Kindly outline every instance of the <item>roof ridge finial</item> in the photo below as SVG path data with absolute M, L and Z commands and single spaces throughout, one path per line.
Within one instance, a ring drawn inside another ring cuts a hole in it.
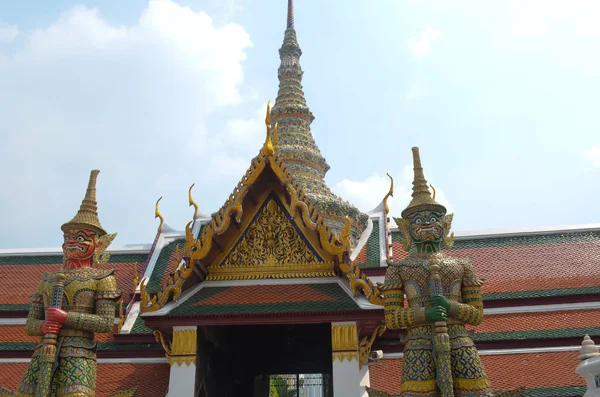
M 288 0 L 288 4 L 287 23 L 287 29 L 294 29 L 294 17 L 293 4 L 293 0 Z
M 269 156 L 271 156 L 274 152 L 274 148 L 271 139 L 271 114 L 270 101 L 269 99 L 267 106 L 266 116 L 265 120 L 266 128 L 266 137 L 265 141 L 263 145 L 263 151 L 264 155 Z

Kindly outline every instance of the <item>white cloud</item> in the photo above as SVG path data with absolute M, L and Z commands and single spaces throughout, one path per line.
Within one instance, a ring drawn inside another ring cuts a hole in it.
M 18 36 L 20 32 L 18 27 L 15 25 L 10 25 L 5 23 L 0 20 L 0 44 L 4 43 L 8 43 L 12 41 Z
M 594 146 L 589 149 L 585 150 L 584 155 L 585 158 L 592 163 L 595 167 L 600 167 L 600 146 Z
M 0 169 L 4 169 L 0 213 L 5 225 L 0 232 L 1 245 L 5 247 L 49 245 L 44 241 L 60 242 L 59 226 L 74 214 L 82 199 L 90 169 L 101 169 L 98 191 L 100 217 L 105 226 L 120 233 L 116 245 L 149 240 L 156 225 L 152 216 L 153 204 L 158 197 L 165 196 L 163 213 L 173 227 L 182 227 L 187 219 L 169 219 L 169 202 L 176 208 L 187 209 L 187 188 L 195 181 L 196 199 L 201 206 L 212 196 L 220 197 L 205 207 L 220 205 L 228 193 L 217 195 L 232 188 L 231 173 L 242 171 L 234 179 L 239 179 L 260 147 L 255 145 L 252 137 L 264 134 L 264 127 L 254 132 L 255 122 L 231 121 L 226 130 L 230 159 L 218 155 L 224 141 L 215 138 L 225 123 L 218 111 L 243 104 L 240 88 L 243 81 L 242 65 L 251 42 L 243 27 L 237 24 L 215 25 L 211 16 L 167 0 L 150 1 L 137 22 L 130 26 L 115 26 L 103 19 L 100 10 L 83 7 L 68 9 L 52 25 L 35 31 L 24 38 L 24 46 L 11 54 L 0 54 L 0 106 L 3 115 L 0 130 Z M 245 139 L 230 139 L 245 127 Z M 166 197 L 177 194 L 183 204 Z
M 354 204 L 363 212 L 370 211 L 379 205 L 389 190 L 390 185 L 390 181 L 388 177 L 377 174 L 375 174 L 362 181 L 354 181 L 345 179 L 335 185 L 333 189 L 335 193 Z M 401 211 L 408 205 L 411 199 L 412 190 L 413 172 L 412 164 L 408 164 L 400 171 L 394 174 L 390 173 L 394 179 L 394 195 L 388 199 L 388 203 L 392 216 L 400 216 Z M 444 191 L 433 184 L 436 190 L 436 201 L 443 205 L 447 208 L 448 213 L 453 212 L 453 208 L 446 198 Z M 432 177 L 428 182 L 434 180 Z M 427 174 L 425 178 L 429 178 Z
M 420 57 L 428 56 L 431 51 L 432 42 L 436 40 L 442 36 L 441 32 L 437 29 L 428 26 L 424 31 L 413 36 L 408 39 L 408 46 L 410 50 L 415 56 Z

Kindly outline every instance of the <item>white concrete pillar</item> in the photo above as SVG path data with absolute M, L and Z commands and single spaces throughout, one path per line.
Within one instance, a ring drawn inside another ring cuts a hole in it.
M 587 385 L 587 391 L 583 397 L 600 397 L 600 354 L 598 349 L 592 340 L 586 335 L 582 344 L 580 360 L 582 360 L 581 364 L 577 367 L 576 372 L 581 376 L 586 379 Z
M 358 335 L 356 322 L 336 322 L 331 324 L 332 330 L 332 349 L 333 371 L 333 387 L 334 397 L 367 397 L 365 386 L 369 386 L 369 373 L 367 365 L 362 366 L 359 360 L 359 352 Z
M 173 329 L 173 338 L 167 356 L 171 368 L 170 372 L 169 389 L 167 397 L 194 397 L 196 373 L 197 341 L 197 326 L 175 326 Z

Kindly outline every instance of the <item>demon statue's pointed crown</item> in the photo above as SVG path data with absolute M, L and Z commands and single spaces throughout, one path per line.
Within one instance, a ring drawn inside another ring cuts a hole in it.
M 101 225 L 98 217 L 96 197 L 96 181 L 100 170 L 92 170 L 85 196 L 77 213 L 69 222 L 63 224 L 61 228 L 64 234 L 63 252 L 64 252 L 65 267 L 85 267 L 92 264 L 84 264 L 92 260 L 95 265 L 105 264 L 109 258 L 109 254 L 103 254 L 118 233 L 108 234 Z
M 435 189 L 432 197 L 424 175 L 418 147 L 412 147 L 414 171 L 413 190 L 411 203 L 401 212 L 402 218 L 394 218 L 394 219 L 402 235 L 401 242 L 404 249 L 409 252 L 413 243 L 417 246 L 417 251 L 422 253 L 439 252 L 442 241 L 447 248 L 451 248 L 453 244 L 453 236 L 450 232 L 453 214 L 447 214 L 447 208 L 435 201 Z

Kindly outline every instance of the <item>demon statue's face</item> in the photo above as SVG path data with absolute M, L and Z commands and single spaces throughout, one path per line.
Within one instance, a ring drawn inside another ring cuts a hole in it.
M 444 236 L 444 214 L 436 211 L 418 211 L 407 216 L 409 233 L 412 240 L 416 245 L 434 245 L 438 247 Z
M 97 232 L 87 229 L 68 229 L 64 234 L 64 242 L 62 246 L 63 250 L 65 263 L 67 268 L 86 267 L 91 267 L 92 258 L 96 250 L 96 240 L 98 236 Z

